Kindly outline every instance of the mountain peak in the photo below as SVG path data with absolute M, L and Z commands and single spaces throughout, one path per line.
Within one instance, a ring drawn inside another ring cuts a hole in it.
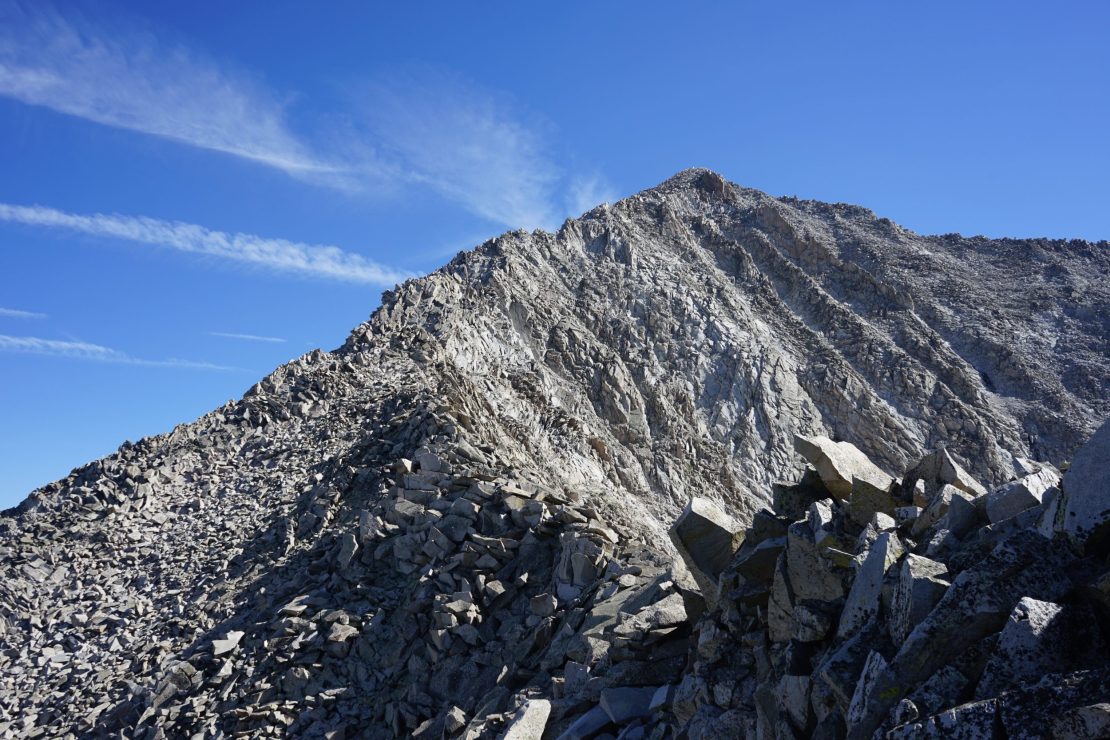
M 704 167 L 690 167 L 679 172 L 653 187 L 647 189 L 641 193 L 664 193 L 676 191 L 693 191 L 708 196 L 723 196 L 730 187 L 736 187 L 717 172 Z
M 863 728 L 887 705 L 850 701 L 859 679 L 908 662 L 879 652 L 903 627 L 869 626 L 890 561 L 935 592 L 952 571 L 1023 572 L 1018 560 L 1051 549 L 1038 573 L 1068 565 L 1060 549 L 1026 537 L 1020 553 L 982 551 L 1004 533 L 1039 526 L 1022 507 L 1044 516 L 1062 465 L 1110 413 L 1110 254 L 1105 250 L 1053 250 L 1036 241 L 920 237 L 851 207 L 781 201 L 735 186 L 708 169 L 689 169 L 614 207 L 569 220 L 558 233 L 513 231 L 392 292 L 338 352 L 313 352 L 275 370 L 238 401 L 74 471 L 0 518 L 0 627 L 9 649 L 0 653 L 0 733 L 165 735 L 248 734 L 492 737 L 514 723 L 580 734 L 656 722 L 663 730 L 736 734 L 711 723 L 726 715 L 755 727 L 755 707 L 730 698 L 758 684 L 778 698 L 782 664 L 746 678 L 725 671 L 713 694 L 688 667 L 735 652 L 735 665 L 757 665 L 747 634 L 776 662 L 788 643 L 830 652 L 858 633 L 875 647 L 828 696 L 830 723 Z M 786 547 L 809 569 L 770 582 Z M 809 698 L 797 705 L 801 733 L 809 726 Z

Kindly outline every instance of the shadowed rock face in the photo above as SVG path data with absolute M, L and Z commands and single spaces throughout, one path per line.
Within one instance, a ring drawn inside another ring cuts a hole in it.
M 613 678 L 621 664 L 605 652 L 615 641 L 626 664 L 648 653 L 682 664 L 690 629 L 647 619 L 656 603 L 678 599 L 691 620 L 699 608 L 695 586 L 669 542 L 667 529 L 692 495 L 714 498 L 745 524 L 771 497 L 771 482 L 801 474 L 793 435 L 850 441 L 883 471 L 904 471 L 937 446 L 947 445 L 957 464 L 991 488 L 1012 478 L 1016 456 L 1062 463 L 1110 412 L 1110 244 L 1085 242 L 918 236 L 859 207 L 775 198 L 737 186 L 706 170 L 689 170 L 652 189 L 566 222 L 557 233 L 513 231 L 459 256 L 437 272 L 385 294 L 381 308 L 335 352 L 314 352 L 280 368 L 236 401 L 168 434 L 131 444 L 37 492 L 0 521 L 0 729 L 12 733 L 170 728 L 177 732 L 260 730 L 320 735 L 349 721 L 383 736 L 415 732 L 461 734 L 479 714 L 528 712 L 506 702 L 545 675 L 571 681 L 565 656 L 614 688 L 638 685 Z M 640 686 L 668 685 L 674 677 L 653 664 Z

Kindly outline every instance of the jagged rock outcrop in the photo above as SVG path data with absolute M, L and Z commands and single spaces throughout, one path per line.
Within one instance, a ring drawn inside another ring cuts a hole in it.
M 997 521 L 989 515 L 990 500 L 1019 484 L 1032 488 L 1052 466 L 1025 461 L 1025 477 L 971 499 L 971 522 L 955 535 L 947 512 L 918 526 L 935 501 L 951 496 L 955 490 L 938 465 L 924 482 L 932 500 L 897 521 L 875 507 L 867 524 L 859 526 L 842 491 L 818 484 L 816 470 L 788 490 L 795 496 L 757 514 L 743 546 L 721 578 L 719 602 L 696 626 L 688 669 L 675 689 L 672 711 L 654 718 L 655 726 L 693 738 L 744 737 L 897 738 L 1100 738 L 1110 724 L 1110 591 L 1110 550 L 1095 534 L 1079 535 L 1053 514 L 1052 501 L 1060 490 Z M 896 503 L 908 506 L 914 487 L 905 485 L 923 469 L 921 465 L 890 488 Z M 1077 456 L 1078 461 L 1097 453 L 1109 422 Z M 807 442 L 799 446 L 812 465 L 820 461 L 820 448 Z M 770 570 L 761 549 L 771 541 L 779 556 Z M 797 498 L 810 499 L 807 513 L 798 521 Z M 1069 491 L 1065 475 L 1063 497 L 1085 494 L 1082 484 Z M 1110 510 L 1102 513 L 1102 525 L 1110 521 Z M 870 484 L 856 479 L 865 494 Z
M 904 669 L 898 653 L 931 619 L 952 592 L 982 603 L 979 643 L 963 659 L 989 662 L 988 635 L 1002 631 L 1021 597 L 1068 607 L 1055 590 L 996 591 L 992 575 L 1038 554 L 1034 576 L 1064 557 L 1056 534 L 1073 543 L 1099 527 L 1100 508 L 1041 474 L 1071 457 L 1110 411 L 1110 250 L 1106 243 L 917 236 L 859 207 L 777 199 L 693 169 L 643 193 L 566 222 L 558 232 L 510 232 L 383 296 L 382 307 L 335 352 L 315 351 L 276 370 L 240 399 L 170 433 L 131 444 L 35 493 L 0 521 L 0 734 L 27 737 L 120 734 L 130 737 L 255 735 L 472 737 L 533 735 L 580 737 L 621 727 L 625 735 L 809 726 L 813 695 L 858 727 L 887 721 L 885 678 Z M 706 607 L 704 572 L 691 573 L 670 539 L 671 526 L 695 496 L 747 527 L 744 542 L 726 522 L 726 551 L 741 546 L 715 586 L 730 594 Z M 1072 701 L 1098 681 L 1077 674 L 1066 681 L 1019 688 L 1058 703 L 1060 727 L 1097 726 L 1101 715 Z M 722 651 L 755 674 L 711 683 L 697 666 Z M 1076 457 L 1075 489 L 1099 487 L 1105 473 Z M 996 717 L 1015 710 L 1002 693 L 967 713 Z M 796 437 L 823 451 L 811 472 L 794 450 Z M 817 673 L 801 670 L 822 645 L 840 646 Z M 901 726 L 928 720 L 949 705 L 923 702 Z M 763 620 L 740 634 L 733 619 Z M 781 657 L 765 644 L 797 645 Z M 1082 592 L 1105 593 L 1105 577 Z

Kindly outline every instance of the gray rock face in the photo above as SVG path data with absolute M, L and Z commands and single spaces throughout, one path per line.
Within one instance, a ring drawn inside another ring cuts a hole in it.
M 1107 530 L 1110 525 L 1110 463 L 1110 421 L 1102 425 L 1086 445 L 1079 451 L 1064 478 L 1063 488 L 1064 492 L 1060 526 L 1064 531 L 1083 543 L 1094 537 L 1104 541 L 1109 538 Z
M 501 740 L 531 740 L 542 737 L 551 711 L 551 702 L 544 699 L 534 699 L 526 702 L 512 719 Z
M 913 630 L 932 610 L 950 585 L 944 578 L 947 568 L 944 564 L 910 553 L 901 563 L 898 583 L 891 602 L 890 629 L 892 639 L 897 644 L 901 644 Z
M 729 563 L 743 541 L 744 527 L 723 510 L 720 506 L 710 500 L 695 496 L 688 503 L 672 529 L 681 553 L 685 556 L 690 566 L 711 583 L 715 583 L 717 578 Z
M 1035 683 L 1044 676 L 1100 667 L 1106 647 L 1097 627 L 1096 619 L 1088 607 L 1062 605 L 1024 597 L 1015 606 L 999 636 L 995 647 L 976 689 L 976 696 L 980 698 L 995 697 L 1008 690 Z
M 941 449 L 926 456 L 906 474 L 903 480 L 903 488 L 908 491 L 916 484 L 922 484 L 922 492 L 927 497 L 929 492 L 943 485 L 951 485 L 974 496 L 980 496 L 986 494 L 986 489 L 955 461 L 948 449 Z M 915 500 L 915 504 L 924 506 L 925 501 L 919 502 Z
M 888 571 L 905 552 L 896 534 L 884 531 L 870 548 L 854 579 L 842 612 L 837 632 L 838 637 L 845 638 L 851 636 L 878 613 L 881 602 L 881 587 Z
M 1042 536 L 1040 524 L 1052 502 L 1047 499 L 997 524 L 990 524 L 978 503 L 985 498 L 956 487 L 956 476 L 939 474 L 917 465 L 891 490 L 931 499 L 900 525 L 879 511 L 861 528 L 854 500 L 817 500 L 803 518 L 787 526 L 787 544 L 773 572 L 749 568 L 744 578 L 722 579 L 721 599 L 698 623 L 699 646 L 681 683 L 690 691 L 668 726 L 695 735 L 729 713 L 735 726 L 752 728 L 761 737 L 900 738 L 1096 737 L 1103 724 L 1102 705 L 1110 701 L 1110 682 L 1098 683 L 1110 658 L 1110 564 L 1098 552 L 1084 557 L 1066 532 Z M 745 546 L 725 573 L 739 572 L 755 551 Z M 766 522 L 778 511 L 760 514 L 759 531 L 775 533 Z M 1049 468 L 1024 460 L 1028 477 Z M 835 586 L 848 588 L 842 599 Z
M 788 674 L 792 701 L 789 721 L 831 733 L 843 723 L 869 650 L 901 670 L 886 622 L 893 575 L 878 586 L 878 614 L 841 643 L 835 629 L 865 544 L 891 529 L 883 519 L 862 539 L 875 514 L 894 515 L 903 539 L 942 483 L 976 494 L 1028 472 L 1027 457 L 1062 464 L 1109 413 L 1110 251 L 1104 243 L 919 236 L 861 208 L 771 197 L 692 169 L 650 190 L 567 221 L 556 233 L 516 231 L 493 239 L 434 273 L 384 294 L 381 307 L 334 352 L 314 351 L 283 366 L 228 404 L 169 433 L 130 444 L 38 491 L 0 521 L 0 736 L 498 736 L 530 700 L 551 702 L 544 734 L 636 733 L 685 718 L 703 736 L 753 733 L 781 721 L 772 687 Z M 762 539 L 736 552 L 747 564 L 720 571 L 740 593 L 709 614 L 667 534 L 689 499 L 708 494 L 742 525 L 777 498 L 790 504 L 763 521 Z M 868 466 L 777 488 L 806 468 L 793 451 L 794 437 L 834 440 L 830 463 L 851 447 L 880 471 L 904 471 L 930 450 L 949 447 L 892 489 Z M 1100 515 L 1097 473 L 1077 457 L 1058 503 L 1076 534 L 1088 534 Z M 603 690 L 674 685 L 668 706 L 616 725 L 600 704 Z M 880 724 L 883 671 L 858 707 Z M 710 681 L 717 648 L 727 653 L 732 678 Z M 981 530 L 973 516 L 954 537 L 966 549 Z M 785 623 L 783 640 L 773 640 L 760 615 Z M 991 603 L 1000 628 L 1014 604 Z M 864 484 L 903 500 L 867 497 Z M 954 626 L 930 613 L 919 625 Z M 947 593 L 976 594 L 956 579 Z M 838 499 L 856 499 L 855 521 Z
M 998 523 L 1040 504 L 1046 493 L 1060 482 L 1058 474 L 1050 468 L 1045 468 L 1011 483 L 1007 484 L 985 496 L 985 510 L 991 523 Z M 1110 519 L 1110 511 L 1106 516 Z
M 875 465 L 857 448 L 849 442 L 835 442 L 822 436 L 808 437 L 796 433 L 794 440 L 794 448 L 816 469 L 827 489 L 837 498 L 846 499 L 852 494 L 854 478 L 878 490 L 887 490 L 894 479 Z
M 631 720 L 648 715 L 654 697 L 659 687 L 647 686 L 649 687 L 629 687 L 613 688 L 602 691 L 600 705 L 614 724 L 623 724 Z

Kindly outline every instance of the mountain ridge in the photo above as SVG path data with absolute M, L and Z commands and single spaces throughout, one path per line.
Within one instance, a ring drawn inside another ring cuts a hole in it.
M 658 185 L 622 200 L 618 204 L 653 193 L 664 193 L 706 179 L 726 183 L 741 192 L 793 206 L 801 206 L 821 212 L 845 213 L 857 217 L 862 216 L 882 225 L 927 241 L 960 242 L 964 245 L 1013 245 L 1019 247 L 1031 245 L 1055 251 L 1062 251 L 1089 259 L 1100 257 L 1105 261 L 1105 255 L 1110 247 L 1110 241 L 1043 237 L 1025 238 L 1004 237 L 994 238 L 981 235 L 963 236 L 957 233 L 934 235 L 919 235 L 862 206 L 846 203 L 831 203 L 814 199 L 805 199 L 794 196 L 770 196 L 757 190 L 728 183 L 715 171 L 703 167 L 690 167 L 676 174 Z M 490 239 L 472 250 L 462 252 L 441 268 L 423 277 L 411 278 L 394 289 L 383 292 L 382 306 L 375 313 L 385 308 L 384 304 L 396 291 L 432 278 L 439 273 L 451 269 L 460 259 L 465 261 L 466 256 L 512 236 L 530 234 L 524 230 L 518 229 Z M 613 206 L 603 204 L 582 214 L 579 218 L 585 219 L 592 214 L 607 212 Z M 351 337 L 373 321 L 372 317 L 351 332 Z M 577 219 L 568 218 L 557 234 Z M 351 343 L 349 339 L 335 351 L 347 349 Z M 325 350 L 314 350 L 301 357 L 314 355 Z M 151 435 L 151 438 L 160 438 L 169 433 Z M 17 505 L 3 513 L 15 511 L 21 506 Z M 534 233 L 551 234 L 539 228 Z M 1093 431 L 1093 425 L 1088 425 L 1087 432 Z M 237 402 L 233 399 L 227 403 Z
M 454 659 L 480 656 L 525 681 L 540 668 L 493 631 L 426 648 L 405 622 L 438 632 L 404 604 L 441 609 L 430 590 L 483 595 L 487 578 L 517 566 L 504 555 L 524 548 L 552 586 L 527 598 L 555 597 L 559 609 L 589 594 L 587 574 L 629 577 L 644 600 L 675 593 L 694 614 L 699 587 L 678 556 L 669 526 L 693 497 L 711 498 L 745 525 L 772 500 L 776 481 L 797 479 L 806 467 L 794 452 L 795 435 L 828 437 L 853 444 L 888 474 L 906 470 L 937 446 L 991 488 L 1022 475 L 1027 457 L 1062 465 L 1110 413 L 1110 252 L 1103 243 L 921 237 L 858 207 L 787 201 L 733 185 L 709 170 L 691 169 L 637 195 L 567 220 L 557 232 L 508 232 L 383 295 L 381 306 L 333 353 L 317 350 L 281 366 L 236 400 L 165 435 L 146 438 L 41 489 L 1 518 L 3 632 L 13 643 L 0 670 L 26 704 L 0 703 L 8 722 L 34 708 L 42 726 L 101 733 L 157 726 L 232 732 L 231 709 L 276 693 L 303 710 L 306 685 L 329 686 L 341 676 L 388 710 L 376 714 L 345 694 L 335 700 L 388 735 L 444 719 L 448 687 L 410 688 L 432 659 L 440 677 L 467 670 Z M 272 663 L 251 630 L 291 630 L 290 588 L 322 610 L 318 629 L 344 625 L 383 647 L 327 645 L 320 668 Z M 510 636 L 522 624 L 467 606 L 435 619 L 453 629 L 499 621 Z M 452 554 L 457 534 L 490 558 L 482 568 Z M 500 684 L 496 672 L 467 679 L 483 691 Z M 481 709 L 470 695 L 450 698 L 470 716 Z M 512 586 L 523 595 L 542 588 L 536 579 Z M 521 533 L 514 551 L 497 528 Z M 212 647 L 235 631 L 245 643 Z M 411 666 L 399 673 L 388 662 L 405 656 Z M 72 698 L 74 684 L 90 695 Z

